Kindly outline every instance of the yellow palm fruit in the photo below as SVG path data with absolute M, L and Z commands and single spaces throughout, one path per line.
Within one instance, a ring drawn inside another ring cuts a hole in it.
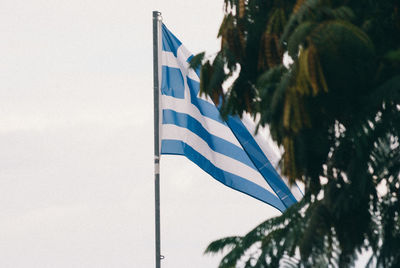
M 291 110 L 291 90 L 289 89 L 286 91 L 284 104 L 283 111 L 283 125 L 285 129 L 289 129 L 290 128 Z
M 283 169 L 283 174 L 287 176 L 291 182 L 295 179 L 298 172 L 296 171 L 296 167 L 294 155 L 294 144 L 293 140 L 289 137 L 288 136 L 283 139 L 284 151 L 285 149 L 285 151 L 283 155 L 284 164 Z
M 243 18 L 245 11 L 245 0 L 239 0 L 238 6 L 239 12 L 239 18 Z
M 307 60 L 309 54 L 309 50 L 300 48 L 300 53 L 298 61 L 298 69 L 296 79 L 297 86 L 296 84 L 297 93 L 298 92 L 302 95 L 307 95 L 310 93 L 309 86 L 309 68 Z
M 309 73 L 308 75 L 310 84 L 312 88 L 314 96 L 318 94 L 319 89 L 318 82 L 317 74 L 317 70 L 320 66 L 319 64 L 319 60 L 316 54 L 317 52 L 314 46 L 310 46 L 308 49 L 309 52 L 308 57 L 306 60 L 306 64 L 309 68 Z

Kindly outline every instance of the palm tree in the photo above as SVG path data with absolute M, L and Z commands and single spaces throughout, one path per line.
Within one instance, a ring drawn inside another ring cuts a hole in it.
M 365 1 L 345 0 L 225 0 L 225 16 L 220 28 L 221 48 L 213 59 L 204 60 L 204 52 L 193 59 L 192 65 L 198 65 L 203 61 L 201 73 L 201 92 L 210 95 L 216 103 L 220 101 L 223 114 L 241 114 L 245 111 L 260 116 L 259 126 L 269 126 L 273 138 L 284 150 L 281 162 L 281 172 L 293 182 L 299 180 L 305 184 L 306 192 L 304 198 L 281 216 L 266 221 L 244 236 L 224 238 L 211 243 L 205 252 L 213 253 L 228 249 L 219 267 L 233 267 L 242 261 L 246 267 L 302 266 L 307 267 L 350 267 L 362 250 L 371 250 L 372 254 L 369 265 L 384 267 L 400 267 L 400 174 L 400 148 L 399 144 L 400 114 L 400 0 Z M 234 75 L 238 75 L 231 87 L 225 93 L 221 84 Z M 289 55 L 292 63 L 283 59 Z

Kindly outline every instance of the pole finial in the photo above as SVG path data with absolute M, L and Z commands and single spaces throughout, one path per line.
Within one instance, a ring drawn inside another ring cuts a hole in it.
M 161 15 L 161 12 L 157 11 L 153 11 L 152 14 L 153 12 L 153 19 L 157 19 L 156 18 L 158 19 Z

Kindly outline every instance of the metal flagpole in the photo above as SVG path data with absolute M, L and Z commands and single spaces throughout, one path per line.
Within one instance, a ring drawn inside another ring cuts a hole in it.
M 160 18 L 161 13 L 157 11 L 153 11 L 153 63 L 154 85 L 154 147 L 155 187 L 155 248 L 156 268 L 160 268 L 162 256 L 161 257 L 160 234 L 160 172 L 160 168 L 159 164 L 160 160 L 159 131 L 159 61 L 159 40 Z

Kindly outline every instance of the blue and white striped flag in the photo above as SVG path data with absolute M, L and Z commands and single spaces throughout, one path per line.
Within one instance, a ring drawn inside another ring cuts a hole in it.
M 240 119 L 236 117 L 229 117 L 226 122 L 221 118 L 219 110 L 208 96 L 199 96 L 199 73 L 189 68 L 189 61 L 193 56 L 172 33 L 162 24 L 162 47 L 159 52 L 161 60 L 160 70 L 162 75 L 161 80 L 160 105 L 160 126 L 161 154 L 184 155 L 193 162 L 217 180 L 227 186 L 256 198 L 282 211 L 299 200 L 303 196 L 297 186 L 289 188 L 276 171 L 266 156 L 265 152 Z

